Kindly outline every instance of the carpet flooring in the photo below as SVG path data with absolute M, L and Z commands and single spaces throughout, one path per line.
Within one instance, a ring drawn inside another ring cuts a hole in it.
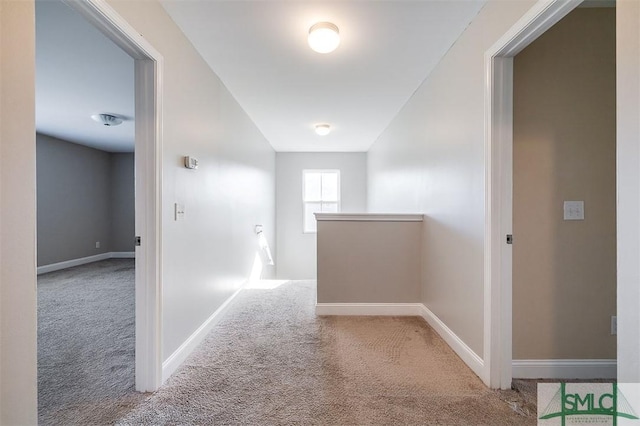
M 526 416 L 511 407 L 518 404 L 518 395 L 511 392 L 500 392 L 487 389 L 442 340 L 422 319 L 401 317 L 318 317 L 314 315 L 315 283 L 310 281 L 292 281 L 271 290 L 246 290 L 241 292 L 230 311 L 167 383 L 117 423 L 121 425 L 229 424 L 258 425 L 516 425 L 535 424 L 535 416 Z
M 80 425 L 420 425 L 534 425 L 535 414 L 527 411 L 521 395 L 515 391 L 494 391 L 487 389 L 444 342 L 422 319 L 409 317 L 315 317 L 315 281 L 291 281 L 269 289 L 245 289 L 238 296 L 230 309 L 203 342 L 162 388 L 153 394 L 138 394 L 133 391 L 134 308 L 133 303 L 133 261 L 110 260 L 39 276 L 39 418 L 41 424 Z
M 134 350 L 135 346 L 134 309 L 134 259 L 110 259 L 38 276 L 38 406 L 39 424 L 45 425 L 94 424 L 112 424 L 143 399 L 144 395 L 134 392 Z

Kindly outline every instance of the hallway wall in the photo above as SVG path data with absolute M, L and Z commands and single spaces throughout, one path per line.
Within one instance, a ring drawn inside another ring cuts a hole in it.
M 302 175 L 304 169 L 340 169 L 341 212 L 366 212 L 366 153 L 283 153 L 279 151 L 276 155 L 277 185 L 277 202 L 276 206 L 277 224 L 277 253 L 275 261 L 278 279 L 315 279 L 317 271 L 316 258 L 316 233 L 303 233 Z
M 502 1 L 490 0 L 411 98 L 370 150 L 368 158 L 368 210 L 372 212 L 424 213 L 422 302 L 479 356 L 483 357 L 484 251 L 484 111 L 485 107 L 484 54 L 535 2 L 531 1 Z
M 34 22 L 35 10 L 33 1 L 0 1 L 0 277 L 0 425 L 37 425 L 37 334 L 36 310 L 37 306 L 36 281 L 36 162 L 35 123 L 35 29 Z
M 158 2 L 152 1 L 109 1 L 110 5 L 141 34 L 164 57 L 163 128 L 163 206 L 162 217 L 163 239 L 163 359 L 167 360 L 249 277 L 259 247 L 254 225 L 262 224 L 271 246 L 275 248 L 275 153 L 266 139 Z M 193 171 L 182 166 L 185 154 L 199 159 L 199 168 Z M 174 203 L 182 204 L 185 209 L 185 218 L 176 222 L 174 215 Z M 264 276 L 269 277 L 272 272 L 267 269 Z

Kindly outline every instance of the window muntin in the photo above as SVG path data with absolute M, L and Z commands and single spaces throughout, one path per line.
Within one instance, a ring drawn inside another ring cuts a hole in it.
M 303 231 L 306 233 L 313 233 L 317 232 L 317 226 L 314 214 L 319 212 L 334 213 L 340 211 L 340 170 L 303 170 Z

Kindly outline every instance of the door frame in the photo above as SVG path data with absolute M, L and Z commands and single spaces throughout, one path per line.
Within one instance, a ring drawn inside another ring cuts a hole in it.
M 485 53 L 485 199 L 484 276 L 484 382 L 492 388 L 510 389 L 512 380 L 512 246 L 506 243 L 506 235 L 512 233 L 513 196 L 512 191 L 513 163 L 513 57 L 579 5 L 583 0 L 539 0 L 530 10 Z
M 104 0 L 61 0 L 77 12 L 134 59 L 135 68 L 135 234 L 141 238 L 141 245 L 135 247 L 135 386 L 137 391 L 145 392 L 157 390 L 162 383 L 162 257 L 162 229 L 161 225 L 162 177 L 162 107 L 163 57 L 127 22 Z

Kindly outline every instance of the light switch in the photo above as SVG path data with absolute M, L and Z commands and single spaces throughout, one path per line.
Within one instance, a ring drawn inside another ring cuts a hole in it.
M 181 220 L 184 219 L 185 215 L 185 209 L 184 205 L 177 203 L 175 203 L 175 221 Z
M 564 220 L 584 220 L 584 201 L 564 201 Z

